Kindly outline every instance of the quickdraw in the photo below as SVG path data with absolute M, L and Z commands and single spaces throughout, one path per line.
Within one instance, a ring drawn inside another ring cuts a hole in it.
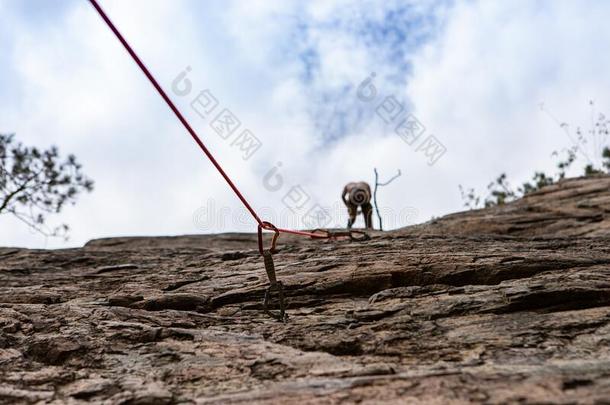
M 273 318 L 285 323 L 289 319 L 286 310 L 286 306 L 284 290 L 282 282 L 277 280 L 273 258 L 273 254 L 277 252 L 277 241 L 282 231 L 269 222 L 264 221 L 258 228 L 258 243 L 259 251 L 263 258 L 266 272 L 269 281 L 269 285 L 265 291 L 265 295 L 263 305 L 264 312 Z M 358 230 L 340 231 L 334 231 L 323 229 L 317 229 L 310 232 L 297 231 L 299 235 L 306 234 L 312 238 L 335 240 L 346 237 L 353 241 L 362 241 L 369 240 L 370 236 L 366 232 Z M 269 310 L 271 297 L 274 290 L 278 292 L 278 297 L 279 313 L 275 313 Z M 263 229 L 273 231 L 271 246 L 268 250 L 264 250 L 263 235 Z M 291 231 L 287 233 L 295 233 Z
M 272 255 L 270 251 L 264 251 L 263 255 L 266 272 L 270 283 L 265 292 L 264 302 L 263 304 L 265 313 L 274 318 L 285 323 L 288 319 L 286 312 L 286 306 L 282 281 L 278 281 L 276 277 L 274 263 Z M 276 290 L 278 294 L 279 308 L 279 314 L 275 314 L 269 310 L 269 303 L 273 290 Z
M 92 5 L 154 87 L 206 156 L 218 171 L 258 224 L 258 243 L 259 251 L 263 258 L 270 285 L 265 292 L 264 309 L 267 314 L 277 319 L 285 322 L 287 318 L 283 286 L 281 282 L 277 280 L 272 254 L 276 252 L 276 246 L 280 233 L 284 233 L 310 237 L 316 239 L 338 239 L 346 236 L 353 241 L 360 241 L 369 239 L 369 235 L 362 231 L 339 231 L 317 230 L 310 232 L 277 228 L 269 222 L 262 221 L 250 204 L 202 141 L 194 130 L 148 69 L 100 6 L 96 0 L 89 0 Z M 279 314 L 272 313 L 269 309 L 269 301 L 274 290 L 278 292 L 279 308 Z M 263 244 L 263 230 L 274 232 L 270 249 L 264 251 Z

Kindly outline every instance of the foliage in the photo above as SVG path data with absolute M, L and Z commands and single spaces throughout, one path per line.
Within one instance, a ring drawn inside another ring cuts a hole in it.
M 591 128 L 585 132 L 578 126 L 575 131 L 576 137 L 570 132 L 568 123 L 560 123 L 551 116 L 570 139 L 572 146 L 564 151 L 566 155 L 556 164 L 558 171 L 554 176 L 536 170 L 531 180 L 524 183 L 519 187 L 515 189 L 508 182 L 506 173 L 503 173 L 487 186 L 487 195 L 484 199 L 476 194 L 473 188 L 466 190 L 460 184 L 459 187 L 464 206 L 470 209 L 479 208 L 482 200 L 484 207 L 501 205 L 515 200 L 565 178 L 567 170 L 576 162 L 579 157 L 587 161 L 584 167 L 584 176 L 592 176 L 606 173 L 610 173 L 610 148 L 606 144 L 609 131 L 610 120 L 606 119 L 605 114 L 599 114 L 595 120 L 594 105 L 591 100 Z M 555 151 L 552 156 L 560 159 L 559 153 Z M 593 153 L 593 160 L 589 154 Z
M 64 224 L 51 228 L 46 225 L 47 215 L 59 213 L 68 204 L 74 204 L 79 194 L 84 191 L 89 192 L 93 190 L 93 181 L 84 176 L 81 165 L 77 161 L 75 155 L 68 155 L 66 159 L 61 160 L 58 149 L 54 146 L 47 150 L 40 150 L 35 147 L 28 147 L 16 142 L 13 134 L 9 135 L 0 134 L 0 214 L 11 214 L 26 224 L 34 230 L 46 236 L 58 236 L 67 238 L 68 226 Z

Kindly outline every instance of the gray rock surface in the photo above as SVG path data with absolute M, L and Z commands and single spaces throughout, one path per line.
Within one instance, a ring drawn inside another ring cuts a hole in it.
M 567 180 L 504 207 L 455 214 L 422 225 L 384 233 L 376 232 L 368 242 L 335 241 L 325 242 L 282 236 L 275 260 L 278 276 L 285 284 L 290 320 L 285 324 L 270 319 L 261 310 L 267 280 L 254 235 L 240 234 L 151 238 L 116 238 L 92 241 L 82 248 L 52 251 L 0 248 L 0 403 L 78 403 L 84 401 L 114 404 L 220 403 L 610 403 L 610 177 Z

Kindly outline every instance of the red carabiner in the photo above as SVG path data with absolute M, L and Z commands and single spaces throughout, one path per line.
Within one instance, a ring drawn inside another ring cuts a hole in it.
M 273 231 L 274 233 L 272 240 L 271 248 L 269 249 L 270 253 L 276 253 L 276 247 L 277 241 L 279 237 L 280 232 L 278 228 L 274 225 L 267 221 L 262 221 L 258 226 L 258 245 L 260 254 L 262 255 L 264 254 L 263 237 L 263 229 Z

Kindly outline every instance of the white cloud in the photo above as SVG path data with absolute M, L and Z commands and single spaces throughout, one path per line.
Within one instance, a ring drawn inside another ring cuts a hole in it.
M 610 62 L 601 45 L 610 38 L 601 8 L 610 8 L 600 3 L 534 2 L 521 1 L 508 3 L 486 2 L 463 4 L 456 8 L 441 39 L 428 45 L 415 62 L 414 78 L 410 83 L 408 93 L 414 100 L 420 118 L 445 136 L 454 168 L 462 178 L 461 182 L 481 185 L 500 171 L 507 171 L 521 180 L 535 168 L 551 170 L 552 161 L 547 158 L 552 150 L 568 146 L 567 140 L 552 121 L 539 110 L 538 103 L 543 102 L 565 121 L 573 122 L 587 116 L 588 100 L 594 99 L 602 106 L 610 106 L 610 99 L 603 90 L 610 82 L 607 72 Z

